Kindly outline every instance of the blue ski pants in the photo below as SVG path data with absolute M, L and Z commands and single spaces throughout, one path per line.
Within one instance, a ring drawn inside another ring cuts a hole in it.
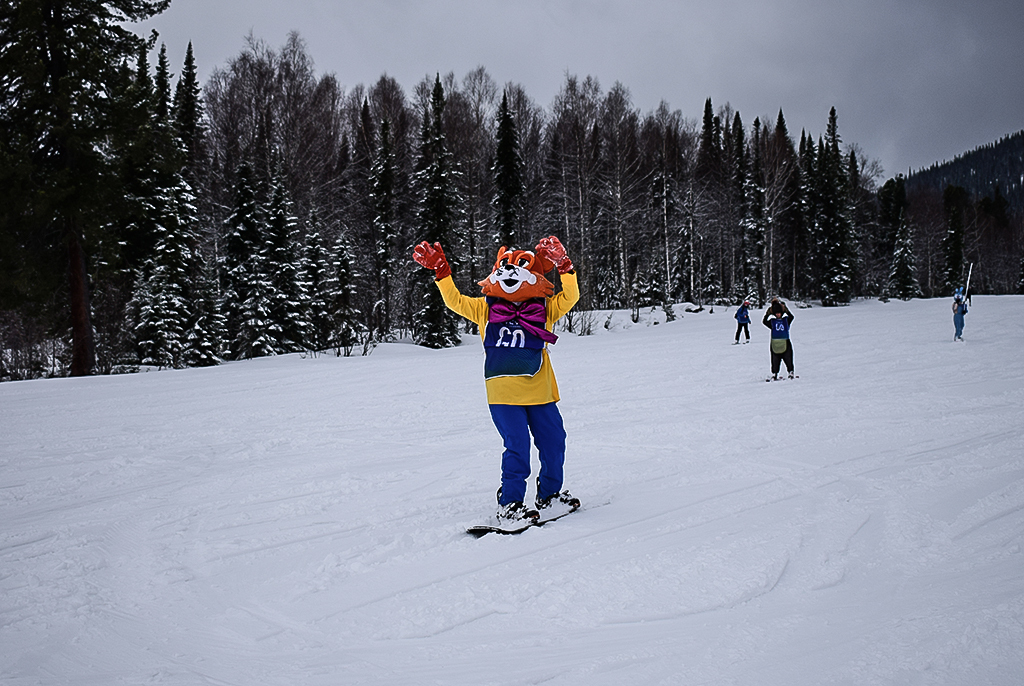
M 963 331 L 965 323 L 965 319 L 964 315 L 960 313 L 957 313 L 953 315 L 954 326 L 955 328 L 955 338 L 958 338 L 962 336 Z
M 539 452 L 540 466 L 537 498 L 544 498 L 560 492 L 562 487 L 566 437 L 562 418 L 555 402 L 539 405 L 517 405 L 489 404 L 491 416 L 504 444 L 501 466 L 501 489 L 499 495 L 499 505 L 524 500 L 526 493 L 526 482 L 531 473 L 530 454 L 530 442 L 531 434 Z

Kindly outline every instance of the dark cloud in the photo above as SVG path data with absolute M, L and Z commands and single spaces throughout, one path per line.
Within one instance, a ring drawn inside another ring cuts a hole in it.
M 409 89 L 427 74 L 453 72 L 459 77 L 482 64 L 497 82 L 520 82 L 541 105 L 549 105 L 567 73 L 595 76 L 606 89 L 618 80 L 630 89 L 637 108 L 650 111 L 663 100 L 693 119 L 699 117 L 707 96 L 717 105 L 731 104 L 749 125 L 756 116 L 773 118 L 783 108 L 791 131 L 823 132 L 830 107 L 837 107 L 842 138 L 883 163 L 887 174 L 926 166 L 1024 128 L 1024 69 L 1020 47 L 1024 17 L 1018 2 L 991 0 L 971 3 L 919 0 L 879 0 L 839 3 L 794 0 L 760 3 L 743 0 L 695 3 L 666 0 L 603 1 L 497 0 L 389 0 L 370 2 L 351 0 L 173 0 L 170 10 L 152 22 L 174 56 L 192 39 L 203 77 L 240 50 L 248 33 L 279 47 L 292 29 L 304 38 L 320 72 L 334 72 L 346 87 L 374 81 L 385 71 Z

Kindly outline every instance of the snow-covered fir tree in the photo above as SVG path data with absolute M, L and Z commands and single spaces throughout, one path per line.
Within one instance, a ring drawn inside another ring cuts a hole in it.
M 192 272 L 192 284 L 190 303 L 190 325 L 186 337 L 186 344 L 183 358 L 185 366 L 194 367 L 213 366 L 219 364 L 224 353 L 225 319 L 221 312 L 215 265 L 210 261 L 203 260 L 198 252 L 193 251 L 193 257 L 198 259 L 194 261 Z
M 300 275 L 306 297 L 305 302 L 306 318 L 309 323 L 307 342 L 308 349 L 315 351 L 322 351 L 330 347 L 330 336 L 333 329 L 330 311 L 332 296 L 331 289 L 336 282 L 336 278 L 332 273 L 331 261 L 320 232 L 321 224 L 318 213 L 314 212 L 310 218 L 301 263 Z
M 817 173 L 817 205 L 815 215 L 816 246 L 818 269 L 818 290 L 823 305 L 832 306 L 848 303 L 853 295 L 854 258 L 852 222 L 850 216 L 848 177 L 840 147 L 836 112 L 834 106 L 830 112 L 826 136 L 819 144 L 816 169 Z
M 333 273 L 329 282 L 324 289 L 330 298 L 329 319 L 331 328 L 328 338 L 328 344 L 335 349 L 337 355 L 350 356 L 355 346 L 366 338 L 365 328 L 362 323 L 361 315 L 356 305 L 356 281 L 358 277 L 355 268 L 355 260 L 349 239 L 343 230 L 339 235 L 334 247 L 333 256 Z
M 815 289 L 817 264 L 817 257 L 815 249 L 815 210 L 817 203 L 816 172 L 817 164 L 816 148 L 812 138 L 802 130 L 798 153 L 798 172 L 799 176 L 798 205 L 799 222 L 793 236 L 793 269 L 791 291 L 794 296 L 810 297 Z
M 884 264 L 885 272 L 885 294 L 889 296 L 888 277 L 892 269 L 895 252 L 896 236 L 908 207 L 905 183 L 905 178 L 901 173 L 887 180 L 876 192 L 877 206 L 876 225 L 870 233 L 870 242 L 865 246 L 866 250 L 867 269 L 873 282 L 874 278 L 872 270 L 877 272 Z
M 281 331 L 276 325 L 271 314 L 273 298 L 273 289 L 267 277 L 258 269 L 253 269 L 253 276 L 245 298 L 239 305 L 239 330 L 236 338 L 233 342 L 233 349 L 236 359 L 249 359 L 277 354 L 277 347 L 281 338 Z
M 745 199 L 745 211 L 742 223 L 742 273 L 740 292 L 734 299 L 737 303 L 749 298 L 759 305 L 764 302 L 766 294 L 764 272 L 765 240 L 766 230 L 765 184 L 762 131 L 760 120 L 756 117 L 753 127 L 753 139 L 751 144 L 750 167 L 743 188 Z
M 503 245 L 510 247 L 519 246 L 522 216 L 522 205 L 524 189 L 523 168 L 517 127 L 508 103 L 508 94 L 506 90 L 503 94 L 497 117 L 494 159 L 491 169 L 494 185 L 492 204 L 494 208 L 494 241 L 498 246 Z
M 905 213 L 901 211 L 897 230 L 894 241 L 894 251 L 887 286 L 887 294 L 891 297 L 907 300 L 917 297 L 921 297 L 921 291 L 918 279 L 911 232 Z
M 749 231 L 750 159 L 753 148 L 747 144 L 743 123 L 739 112 L 734 113 L 731 127 L 726 128 L 723 150 L 727 179 L 723 189 L 723 209 L 728 233 L 735 235 L 736 244 L 729 249 L 725 236 L 721 238 L 723 245 L 734 253 L 734 258 L 731 262 L 731 267 L 723 268 L 723 280 L 730 283 L 728 297 L 731 302 L 741 302 L 749 293 L 749 285 L 752 280 L 747 274 L 748 260 L 748 252 L 747 244 Z
M 393 286 L 395 279 L 395 258 L 399 236 L 397 221 L 396 194 L 396 161 L 392 143 L 390 122 L 386 119 L 381 122 L 378 147 L 370 172 L 370 197 L 373 209 L 372 233 L 374 245 L 374 271 L 376 296 L 371 317 L 375 339 L 380 342 L 393 339 Z
M 188 304 L 190 275 L 187 270 L 192 258 L 186 228 L 180 224 L 176 203 L 170 202 L 165 204 L 168 210 L 157 225 L 157 241 L 153 256 L 144 265 L 135 297 L 138 320 L 134 328 L 141 364 L 164 368 L 179 368 L 185 366 L 184 354 L 187 343 L 190 314 Z
M 231 214 L 226 222 L 225 279 L 222 310 L 226 316 L 227 330 L 226 345 L 230 359 L 244 359 L 274 354 L 281 336 L 281 331 L 275 327 L 271 316 L 273 289 L 268 277 L 265 245 L 263 212 L 257 201 L 256 188 L 252 168 L 247 162 L 242 162 L 237 172 L 234 191 L 235 201 Z
M 189 41 L 181 74 L 176 84 L 172 106 L 173 121 L 176 134 L 180 141 L 184 157 L 184 163 L 187 177 L 193 179 L 200 173 L 199 164 L 202 159 L 205 130 L 201 92 L 192 45 Z
M 438 76 L 433 87 L 429 111 L 424 113 L 419 156 L 414 180 L 419 198 L 417 220 L 420 238 L 432 244 L 439 241 L 445 251 L 454 275 L 458 273 L 462 245 L 459 240 L 458 227 L 462 212 L 456 177 L 458 173 L 453 156 L 447 147 L 443 120 L 445 104 L 444 91 Z M 458 318 L 445 305 L 439 291 L 432 282 L 434 273 L 418 268 L 413 274 L 419 285 L 420 301 L 413 318 L 413 336 L 417 344 L 431 348 L 451 347 L 459 344 Z
M 263 247 L 264 255 L 264 273 L 269 289 L 267 296 L 270 329 L 277 334 L 274 350 L 279 353 L 295 352 L 304 349 L 310 327 L 305 306 L 306 296 L 299 271 L 299 261 L 296 237 L 298 220 L 293 214 L 278 164 L 271 182 L 271 195 L 267 213 L 267 228 Z
M 136 173 L 132 186 L 136 193 L 131 200 L 139 209 L 136 221 L 144 234 L 152 233 L 155 242 L 136 279 L 136 289 L 130 307 L 139 359 L 142 364 L 178 368 L 188 366 L 187 352 L 197 310 L 195 276 L 201 260 L 196 250 L 198 223 L 195 193 L 183 176 L 183 152 L 172 121 L 170 75 L 165 46 L 161 46 L 155 76 L 144 110 L 148 115 L 148 121 L 138 129 L 133 168 Z M 144 56 L 140 56 L 136 79 L 139 94 L 144 96 L 148 88 L 147 66 Z

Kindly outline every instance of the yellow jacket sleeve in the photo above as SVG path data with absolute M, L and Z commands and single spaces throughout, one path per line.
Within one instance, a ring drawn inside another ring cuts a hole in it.
M 477 324 L 482 333 L 487 320 L 489 308 L 484 297 L 469 297 L 462 294 L 455 285 L 450 275 L 441 280 L 435 282 L 447 307 L 456 313 Z

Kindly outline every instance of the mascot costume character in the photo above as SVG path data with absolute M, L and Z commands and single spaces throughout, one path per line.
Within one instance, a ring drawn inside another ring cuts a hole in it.
M 538 520 L 541 511 L 556 505 L 576 510 L 581 502 L 562 488 L 566 435 L 557 405 L 559 394 L 547 347 L 558 339 L 551 327 L 579 300 L 579 288 L 573 265 L 560 241 L 552 236 L 541 240 L 534 251 L 500 249 L 492 273 L 480 283 L 484 297 L 468 297 L 459 292 L 451 277 L 451 270 L 439 243 L 422 242 L 415 247 L 413 257 L 417 263 L 435 272 L 435 282 L 448 308 L 478 325 L 485 350 L 484 376 L 490 413 L 504 444 L 501 466 L 501 486 L 497 491 L 499 523 Z M 531 433 L 538 448 L 541 467 L 537 481 L 536 510 L 524 506 L 526 483 L 531 473 L 530 456 Z M 544 276 L 554 268 L 561 276 L 562 290 L 555 296 L 552 283 Z

